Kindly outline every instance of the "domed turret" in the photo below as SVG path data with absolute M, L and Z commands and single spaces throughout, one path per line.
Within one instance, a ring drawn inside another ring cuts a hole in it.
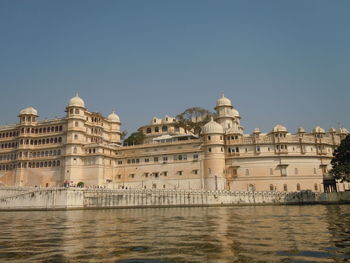
M 238 110 L 237 110 L 234 108 L 233 107 L 231 111 L 233 116 L 233 117 L 237 117 L 240 118 L 240 114 L 239 114 Z
M 253 132 L 255 134 L 260 134 L 261 132 L 259 128 L 255 128 Z
M 305 133 L 305 129 L 303 127 L 299 127 L 298 129 L 298 133 Z
M 37 110 L 32 107 L 28 107 L 26 108 L 21 110 L 19 114 L 19 116 L 24 115 L 31 115 L 38 116 L 38 114 Z
M 329 131 L 329 133 L 336 133 L 336 129 L 334 128 L 330 128 Z
M 314 133 L 325 133 L 325 130 L 319 126 L 318 126 L 314 127 L 315 128 L 311 131 Z
M 114 110 L 112 113 L 108 115 L 107 119 L 109 120 L 107 121 L 114 122 L 120 122 L 120 118 L 119 117 L 115 112 Z
M 221 98 L 218 99 L 216 103 L 216 107 L 224 106 L 228 106 L 232 107 L 232 104 L 230 100 L 224 96 L 224 95 L 222 92 Z
M 349 134 L 349 131 L 345 128 L 340 128 L 338 132 L 340 133 L 338 134 Z
M 209 122 L 203 126 L 201 134 L 223 134 L 224 132 L 224 130 L 222 126 L 213 120 L 212 116 L 210 121 L 211 122 Z
M 272 132 L 288 132 L 287 128 L 284 126 L 279 124 L 277 125 L 273 128 Z
M 68 104 L 68 107 L 80 107 L 85 108 L 85 104 L 83 100 L 83 99 L 80 98 L 77 92 L 75 96 L 76 97 L 71 98 Z

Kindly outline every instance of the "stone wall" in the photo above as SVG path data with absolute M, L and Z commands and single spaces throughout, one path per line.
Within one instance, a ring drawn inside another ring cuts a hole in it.
M 182 190 L 119 190 L 97 189 L 59 188 L 21 188 L 16 189 L 4 188 L 0 188 L 0 210 L 32 210 L 76 209 L 117 208 L 158 207 L 183 206 L 207 206 L 230 205 L 269 205 L 274 204 L 278 205 L 295 204 L 341 203 L 350 203 L 350 191 L 335 193 L 316 193 L 309 191 L 295 192 L 291 193 L 283 192 L 244 192 L 222 191 Z

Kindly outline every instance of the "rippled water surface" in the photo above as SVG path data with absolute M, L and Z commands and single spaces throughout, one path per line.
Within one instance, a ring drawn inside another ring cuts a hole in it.
M 124 263 L 197 262 L 350 262 L 350 205 L 328 206 L 318 205 L 316 206 L 269 206 L 247 207 L 171 208 L 100 210 L 60 211 L 38 212 L 0 212 L 0 262 L 111 262 Z

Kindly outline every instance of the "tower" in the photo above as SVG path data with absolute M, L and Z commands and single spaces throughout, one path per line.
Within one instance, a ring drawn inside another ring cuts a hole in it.
M 203 162 L 204 174 L 203 173 L 204 181 L 204 189 L 209 190 L 221 190 L 225 189 L 226 184 L 225 171 L 225 162 L 224 139 L 224 131 L 223 127 L 212 119 L 205 125 L 204 125 L 202 129 L 203 146 L 204 158 Z
M 121 135 L 120 128 L 121 124 L 119 116 L 113 111 L 112 113 L 108 115 L 107 119 L 110 124 L 110 136 L 109 140 L 113 143 L 118 144 L 120 144 L 120 139 Z
M 222 94 L 221 96 L 222 97 L 217 100 L 215 109 L 217 114 L 216 121 L 223 127 L 225 131 L 229 129 L 233 130 L 242 131 L 243 129 L 240 125 L 240 118 L 241 118 L 238 111 L 233 107 L 231 101 Z
M 82 169 L 80 169 L 83 162 L 82 157 L 84 150 L 85 135 L 86 131 L 85 124 L 86 120 L 85 113 L 86 110 L 84 101 L 79 97 L 78 92 L 75 97 L 71 98 L 66 108 L 67 116 L 66 115 L 67 123 L 66 139 L 65 156 L 65 161 L 64 180 L 78 182 L 82 175 L 81 174 Z

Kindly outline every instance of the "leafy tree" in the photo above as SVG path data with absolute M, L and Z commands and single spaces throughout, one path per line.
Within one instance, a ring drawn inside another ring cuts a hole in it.
M 128 138 L 124 140 L 123 144 L 124 146 L 129 145 L 137 145 L 142 144 L 145 137 L 145 135 L 141 132 L 137 131 L 139 132 L 135 132 L 131 134 Z
M 84 182 L 78 182 L 77 187 L 83 188 L 84 186 Z
M 333 156 L 334 156 L 331 162 L 332 166 L 332 168 L 330 172 L 335 178 L 341 180 L 341 183 L 345 181 L 350 182 L 350 134 L 345 137 L 346 138 L 341 141 L 341 143 L 338 148 L 334 150 Z
M 201 127 L 205 124 L 210 120 L 210 116 L 212 116 L 215 114 L 203 108 L 197 107 L 193 107 L 188 109 L 187 109 L 183 112 L 182 113 L 177 115 L 176 118 L 178 123 L 177 124 L 178 127 L 182 127 L 185 131 L 186 132 L 190 131 L 197 135 L 201 132 Z

